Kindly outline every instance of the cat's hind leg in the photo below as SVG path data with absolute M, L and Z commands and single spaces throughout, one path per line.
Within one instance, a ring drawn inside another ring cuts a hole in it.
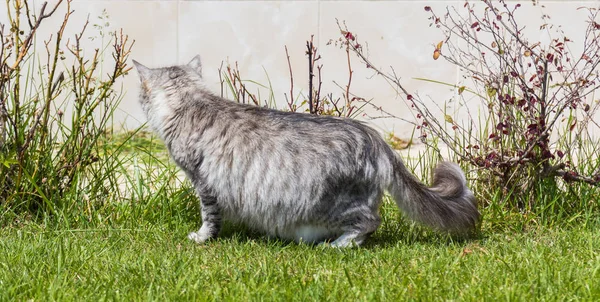
M 349 213 L 343 213 L 340 222 L 342 222 L 342 228 L 343 234 L 331 243 L 329 245 L 332 247 L 339 247 L 341 248 L 361 245 L 379 226 L 381 223 L 381 219 L 377 210 L 373 210 L 365 205 L 356 209 L 349 211 Z
M 216 237 L 220 231 L 222 218 L 221 216 L 221 212 L 218 206 L 216 197 L 208 195 L 200 195 L 201 203 L 202 227 L 196 232 L 188 233 L 188 238 L 198 243 L 202 243 L 209 239 Z
M 366 239 L 376 230 L 379 224 L 377 224 L 372 227 L 367 229 L 354 229 L 346 231 L 342 235 L 332 242 L 330 244 L 331 247 L 338 247 L 343 248 L 348 247 L 357 246 L 361 245 L 364 241 Z

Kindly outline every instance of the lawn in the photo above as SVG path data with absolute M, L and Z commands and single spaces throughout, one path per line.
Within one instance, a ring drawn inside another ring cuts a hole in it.
M 198 222 L 184 217 L 176 224 L 145 223 L 129 228 L 102 227 L 98 228 L 70 228 L 62 226 L 46 227 L 37 222 L 0 229 L 0 300 L 216 300 L 242 301 L 247 300 L 444 300 L 600 300 L 600 238 L 597 225 L 569 227 L 532 227 L 525 230 L 484 231 L 477 239 L 459 240 L 432 233 L 404 222 L 389 200 L 383 207 L 384 224 L 363 247 L 343 250 L 275 241 L 227 224 L 221 237 L 204 245 L 198 245 L 186 239 L 186 233 L 198 226 Z
M 595 137 L 586 132 L 593 119 L 576 120 L 598 111 L 598 103 L 584 104 L 583 97 L 595 95 L 600 42 L 595 30 L 596 22 L 588 22 L 589 51 L 570 57 L 560 43 L 546 50 L 522 42 L 530 40 L 498 32 L 493 36 L 498 51 L 485 51 L 508 67 L 496 73 L 479 50 L 491 48 L 470 37 L 468 30 L 479 33 L 482 26 L 494 32 L 487 17 L 478 20 L 468 5 L 469 18 L 434 19 L 440 29 L 468 29 L 451 35 L 478 44 L 476 54 L 457 52 L 460 64 L 464 58 L 476 58 L 473 64 L 457 66 L 477 80 L 474 87 L 458 86 L 459 106 L 464 91 L 475 94 L 487 109 L 469 124 L 457 124 L 445 105 L 435 104 L 445 115 L 441 122 L 430 123 L 429 109 L 418 98 L 404 91 L 399 79 L 378 70 L 366 58 L 353 33 L 344 30 L 338 42 L 345 43 L 350 77 L 343 101 L 349 109 L 361 98 L 350 92 L 351 50 L 371 69 L 412 101 L 419 125 L 413 138 L 430 133 L 426 143 L 433 146 L 405 162 L 423 180 L 441 156 L 435 149 L 443 142 L 457 150 L 467 150 L 461 162 L 479 202 L 483 218 L 480 233 L 471 238 L 456 238 L 430 231 L 406 221 L 391 200 L 385 199 L 381 210 L 383 225 L 361 248 L 339 249 L 277 241 L 234 225 L 225 224 L 220 237 L 199 246 L 186 238 L 201 225 L 197 199 L 170 159 L 162 142 L 141 128 L 123 134 L 110 128 L 123 95 L 117 84 L 131 71 L 128 61 L 133 41 L 121 32 L 104 35 L 107 28 L 93 24 L 105 43 L 91 57 L 79 48 L 79 41 L 92 37 L 82 32 L 71 38 L 62 35 L 72 12 L 68 7 L 60 28 L 43 30 L 54 35 L 45 38 L 35 33 L 41 22 L 55 11 L 37 14 L 22 0 L 6 8 L 10 30 L 2 40 L 3 49 L 10 50 L 0 63 L 0 103 L 4 113 L 0 118 L 0 301 L 206 300 L 251 301 L 382 301 L 410 300 L 527 301 L 600 301 L 600 150 Z M 219 76 L 237 100 L 249 93 L 241 80 L 237 68 Z M 505 33 L 520 32 L 511 9 L 497 16 L 501 26 L 515 25 Z M 320 100 L 324 114 L 342 114 L 330 93 Z M 524 48 L 536 65 L 524 69 L 520 55 Z M 45 52 L 39 60 L 34 41 L 47 41 Z M 320 55 L 309 45 L 309 63 L 314 66 Z M 349 111 L 359 116 L 367 102 Z M 391 145 L 408 143 L 389 135 Z M 443 58 L 453 55 L 451 45 L 446 45 Z M 266 105 L 276 106 L 273 90 Z M 289 94 L 289 98 L 302 102 L 305 96 Z M 305 90 L 309 96 L 320 94 L 320 82 L 317 91 Z M 562 69 L 572 58 L 576 67 Z M 543 84 L 531 77 L 543 74 Z M 300 104 L 297 110 L 316 112 Z M 434 50 L 439 56 L 443 41 Z M 103 58 L 112 58 L 107 67 Z M 421 79 L 440 84 L 436 79 Z
M 198 202 L 187 182 L 181 182 L 178 170 L 168 159 L 163 145 L 147 132 L 136 132 L 134 136 L 118 136 L 111 140 L 107 150 L 118 147 L 122 152 L 112 173 L 121 175 L 120 189 L 106 195 L 104 200 L 86 201 L 71 200 L 56 216 L 31 216 L 31 212 L 15 213 L 3 206 L 0 215 L 0 301 L 29 300 L 228 300 L 233 301 L 256 300 L 427 300 L 600 300 L 600 221 L 594 209 L 569 220 L 556 219 L 545 221 L 508 211 L 498 211 L 489 206 L 482 208 L 484 219 L 481 233 L 473 238 L 462 239 L 434 233 L 406 221 L 391 200 L 385 199 L 381 210 L 383 225 L 362 247 L 343 250 L 285 242 L 269 239 L 238 226 L 226 224 L 218 239 L 200 246 L 188 240 L 186 235 L 200 226 Z

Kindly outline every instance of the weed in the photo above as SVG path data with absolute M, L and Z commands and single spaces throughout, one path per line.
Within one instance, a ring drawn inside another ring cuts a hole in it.
M 448 84 L 433 80 L 428 80 L 456 88 L 457 105 L 449 104 L 432 108 L 418 94 L 407 91 L 393 70 L 385 72 L 369 59 L 354 33 L 338 22 L 341 44 L 358 56 L 360 61 L 391 84 L 416 111 L 416 128 L 420 131 L 422 140 L 430 144 L 439 140 L 452 151 L 452 156 L 471 166 L 473 185 L 484 203 L 492 209 L 517 211 L 528 217 L 572 217 L 599 210 L 597 204 L 581 197 L 592 198 L 598 194 L 597 188 L 600 183 L 600 152 L 593 134 L 600 129 L 593 118 L 600 105 L 598 101 L 593 101 L 594 91 L 599 87 L 600 39 L 597 22 L 598 10 L 584 8 L 589 14 L 581 52 L 573 53 L 570 46 L 573 42 L 556 26 L 550 25 L 548 15 L 543 15 L 540 30 L 551 38 L 549 43 L 537 42 L 526 37 L 518 17 L 520 4 L 513 5 L 504 1 L 482 1 L 478 3 L 465 2 L 463 11 L 451 6 L 441 16 L 428 6 L 424 9 L 430 13 L 431 26 L 440 30 L 446 38 L 435 45 L 433 52 L 433 60 L 442 58 L 459 68 L 463 76 L 461 84 Z M 473 99 L 480 102 L 480 106 L 474 106 Z
M 78 210 L 91 214 L 93 208 L 102 204 L 107 193 L 112 191 L 117 180 L 111 175 L 119 160 L 103 144 L 112 115 L 121 97 L 120 93 L 113 88 L 114 83 L 130 70 L 126 63 L 133 43 L 121 32 L 112 32 L 109 36 L 113 61 L 109 70 L 101 70 L 104 65 L 103 57 L 108 55 L 102 47 L 84 55 L 81 43 L 85 36 L 88 23 L 71 39 L 64 38 L 64 32 L 73 12 L 70 7 L 72 1 L 58 1 L 50 10 L 45 2 L 38 13 L 33 12 L 26 1 L 7 1 L 8 23 L 0 26 L 2 49 L 0 57 L 0 204 L 6 210 L 2 215 L 27 211 L 36 215 L 41 213 L 57 216 Z M 54 35 L 39 38 L 38 31 L 47 18 L 55 14 L 59 6 L 64 4 L 66 8 L 62 23 Z M 46 56 L 38 55 L 36 41 L 43 41 Z

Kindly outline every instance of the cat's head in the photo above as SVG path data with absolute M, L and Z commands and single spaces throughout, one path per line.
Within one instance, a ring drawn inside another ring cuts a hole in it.
M 149 68 L 134 60 L 132 60 L 140 77 L 141 85 L 139 101 L 148 119 L 154 128 L 158 128 L 161 124 L 163 118 L 187 101 L 186 96 L 193 95 L 193 91 L 202 85 L 202 68 L 200 56 L 195 56 L 188 64 L 156 68 Z
M 187 65 L 180 65 L 157 68 L 149 68 L 140 63 L 135 60 L 133 62 L 139 75 L 141 83 L 142 97 L 150 97 L 152 94 L 164 89 L 170 89 L 181 86 L 197 84 L 202 80 L 202 66 L 200 56 L 196 55 Z

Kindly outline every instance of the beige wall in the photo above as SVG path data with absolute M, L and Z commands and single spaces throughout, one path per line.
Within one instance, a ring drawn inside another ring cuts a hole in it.
M 243 77 L 267 84 L 267 72 L 275 91 L 275 95 L 283 105 L 285 93 L 289 91 L 289 74 L 284 48 L 286 44 L 290 52 L 295 80 L 295 91 L 307 90 L 307 62 L 304 54 L 306 41 L 312 33 L 323 57 L 324 91 L 340 93 L 333 81 L 344 84 L 347 80 L 346 52 L 326 43 L 339 37 L 335 19 L 344 20 L 362 41 L 369 41 L 370 57 L 382 67 L 392 65 L 411 91 L 418 91 L 421 96 L 441 105 L 453 97 L 456 91 L 442 86 L 414 80 L 419 77 L 455 83 L 460 75 L 457 68 L 447 63 L 432 60 L 431 56 L 434 46 L 441 38 L 440 32 L 429 27 L 428 15 L 422 7 L 428 5 L 439 11 L 449 5 L 462 6 L 463 1 L 212 1 L 76 0 L 71 4 L 76 13 L 67 31 L 73 34 L 83 23 L 88 13 L 92 22 L 105 9 L 109 16 L 109 27 L 113 29 L 121 28 L 136 41 L 131 57 L 151 67 L 172 64 L 185 63 L 198 53 L 203 57 L 205 77 L 213 90 L 219 91 L 218 68 L 223 60 L 238 61 Z M 373 74 L 354 61 L 355 73 L 352 88 L 358 95 L 374 99 L 376 104 L 401 117 L 412 119 L 412 114 L 405 104 L 383 80 L 377 78 L 367 79 Z M 575 9 L 581 6 L 598 6 L 599 1 L 541 1 L 545 7 L 543 11 L 551 15 L 553 22 L 564 25 L 567 32 L 577 36 L 584 26 L 581 12 Z M 137 103 L 137 76 L 134 72 L 125 79 L 123 84 L 127 94 L 118 113 L 119 119 L 131 128 L 145 121 Z M 413 127 L 398 120 L 378 119 L 371 122 L 384 131 L 393 131 L 402 136 L 409 136 Z M 524 4 L 523 15 L 525 24 L 533 27 L 538 26 L 542 7 L 530 5 L 531 1 L 520 1 Z M 57 23 L 61 19 L 57 17 L 50 21 Z M 90 41 L 90 47 L 94 47 L 97 41 Z M 38 7 L 42 1 L 35 0 Z

